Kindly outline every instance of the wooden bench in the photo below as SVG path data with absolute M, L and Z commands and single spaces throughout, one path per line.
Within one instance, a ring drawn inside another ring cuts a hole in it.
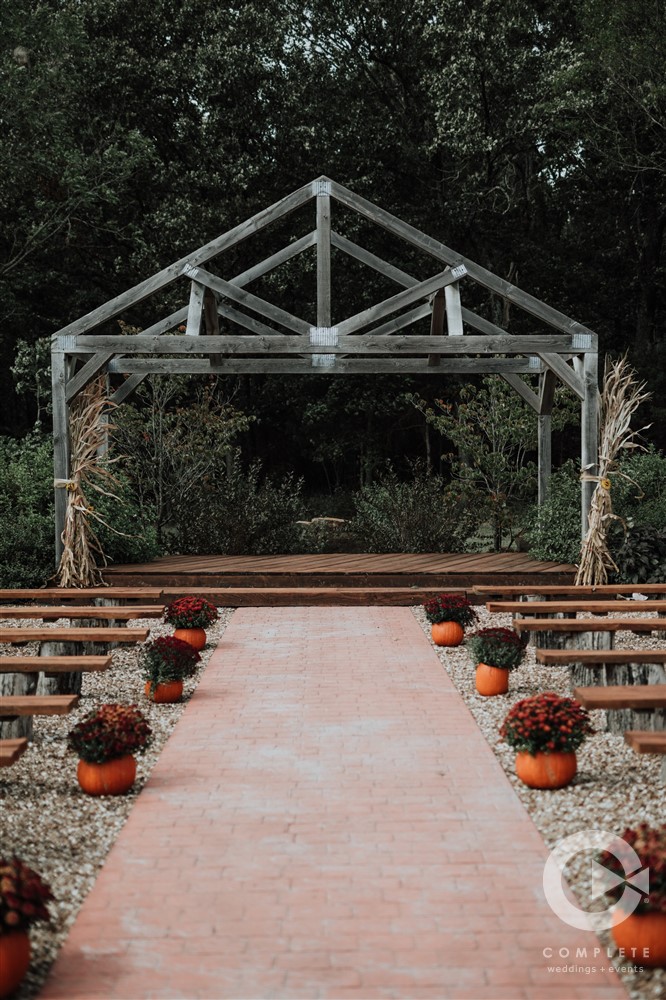
M 0 619 L 27 619 L 56 620 L 61 618 L 76 619 L 91 619 L 123 621 L 137 619 L 158 618 L 162 617 L 164 610 L 164 604 L 145 606 L 87 606 L 83 605 L 69 606 L 52 606 L 46 607 L 34 606 L 0 606 Z
M 472 591 L 475 595 L 484 596 L 488 599 L 518 599 L 522 596 L 526 597 L 535 596 L 567 598 L 584 600 L 598 598 L 608 598 L 618 595 L 630 595 L 634 593 L 639 593 L 645 595 L 666 595 L 666 583 L 658 584 L 609 584 L 593 586 L 559 585 L 548 584 L 519 586 L 511 585 L 484 586 L 478 585 L 473 587 Z
M 145 641 L 150 634 L 150 630 L 146 628 L 109 628 L 105 627 L 93 628 L 62 628 L 58 627 L 48 628 L 9 628 L 0 628 L 0 643 L 10 643 L 23 644 L 34 641 L 41 642 L 97 642 L 101 643 L 114 642 L 124 644 L 133 644 Z
M 647 684 L 643 685 L 623 685 L 583 687 L 576 687 L 573 693 L 575 699 L 588 709 L 603 709 L 610 710 L 623 708 L 642 709 L 653 709 L 666 708 L 666 684 Z
M 5 767 L 10 766 L 15 763 L 28 747 L 28 741 L 25 737 L 0 740 L 0 767 Z
M 0 673 L 26 673 L 43 672 L 48 675 L 76 671 L 89 672 L 93 671 L 102 672 L 108 670 L 113 662 L 111 654 L 102 656 L 77 655 L 73 656 L 0 656 Z
M 568 665 L 574 663 L 583 663 L 588 666 L 600 666 L 637 663 L 642 664 L 666 664 L 666 650 L 640 650 L 622 649 L 600 650 L 571 650 L 540 648 L 535 650 L 536 660 L 545 665 Z
M 623 618 L 601 618 L 580 619 L 576 618 L 566 619 L 551 618 L 515 619 L 514 626 L 517 632 L 559 632 L 563 633 L 606 632 L 629 631 L 636 634 L 645 632 L 649 633 L 664 630 L 664 619 L 654 618 Z
M 69 695 L 50 695 L 46 696 L 30 695 L 0 696 L 0 718 L 10 719 L 20 716 L 45 715 L 47 716 L 67 714 L 78 705 L 79 695 L 67 694 Z
M 666 600 L 649 600 L 631 602 L 614 600 L 554 601 L 490 601 L 486 602 L 486 608 L 489 613 L 510 613 L 514 615 L 527 616 L 543 614 L 575 614 L 585 612 L 594 614 L 625 613 L 630 609 L 632 613 L 666 613 Z M 666 621 L 661 625 L 666 626 Z
M 636 752 L 640 754 L 655 754 L 666 755 L 666 731 L 638 730 L 629 730 L 624 733 L 624 738 L 627 744 Z M 666 783 L 666 758 L 661 766 L 660 777 L 662 783 Z
M 0 601 L 37 601 L 42 603 L 61 602 L 84 603 L 97 599 L 122 602 L 131 601 L 137 601 L 148 603 L 163 601 L 163 589 L 151 587 L 112 587 L 80 588 L 4 589 L 0 589 Z

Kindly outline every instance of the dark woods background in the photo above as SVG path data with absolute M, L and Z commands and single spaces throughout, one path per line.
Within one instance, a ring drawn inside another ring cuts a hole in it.
M 17 0 L 2 12 L 2 189 L 0 195 L 0 435 L 22 438 L 38 421 L 48 431 L 48 338 L 56 330 L 323 172 L 598 332 L 602 355 L 626 353 L 654 395 L 642 422 L 653 422 L 647 438 L 664 447 L 664 229 L 666 221 L 666 24 L 659 0 L 537 0 L 412 0 L 411 4 L 325 0 L 202 4 L 189 0 L 137 4 L 128 0 Z M 269 474 L 303 476 L 308 493 L 332 494 L 370 484 L 389 460 L 403 478 L 411 461 L 449 477 L 445 455 L 452 447 L 407 396 L 458 402 L 460 389 L 455 379 L 241 377 L 214 388 L 216 396 L 246 418 L 234 425 L 244 464 L 260 459 Z M 313 323 L 315 258 L 306 252 L 252 288 Z M 333 252 L 333 322 L 396 289 L 362 266 Z M 434 272 L 433 263 L 334 205 L 334 228 L 420 278 Z M 222 261 L 224 277 L 240 271 L 313 227 L 312 208 L 243 243 Z M 572 426 L 556 438 L 555 464 L 578 454 L 578 431 Z M 504 303 L 486 298 L 472 307 L 500 323 L 506 319 Z M 137 307 L 124 321 L 139 329 L 156 317 Z M 195 386 L 183 388 L 178 405 L 196 397 Z M 164 295 L 164 313 L 181 303 Z

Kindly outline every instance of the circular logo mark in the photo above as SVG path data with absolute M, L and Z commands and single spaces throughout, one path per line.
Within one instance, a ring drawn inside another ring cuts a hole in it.
M 649 868 L 641 868 L 640 859 L 632 847 L 612 832 L 595 829 L 587 829 L 561 839 L 554 845 L 544 866 L 543 886 L 546 899 L 553 912 L 565 923 L 577 929 L 591 930 L 590 914 L 578 906 L 566 891 L 562 874 L 568 862 L 579 853 L 608 850 L 621 863 L 624 873 L 623 877 L 610 871 L 595 861 L 591 860 L 592 901 L 623 884 L 622 894 L 618 902 L 626 918 L 635 910 L 642 898 L 649 890 Z M 610 929 L 615 904 L 610 904 L 605 910 L 593 914 L 596 929 Z

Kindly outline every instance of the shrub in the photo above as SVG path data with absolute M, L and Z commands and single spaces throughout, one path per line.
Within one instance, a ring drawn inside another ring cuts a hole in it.
M 39 920 L 49 921 L 50 917 L 46 904 L 55 898 L 48 884 L 43 881 L 39 874 L 27 866 L 17 856 L 9 859 L 0 858 L 0 936 L 18 931 L 27 931 L 30 925 Z
M 53 478 L 52 440 L 34 431 L 21 440 L 0 437 L 0 586 L 8 588 L 41 586 L 55 573 Z
M 303 510 L 302 482 L 287 474 L 279 483 L 262 476 L 261 462 L 254 462 L 247 471 L 243 469 L 239 453 L 235 452 L 231 457 L 225 472 L 215 479 L 202 484 L 197 496 L 174 511 L 175 522 L 174 527 L 177 550 L 183 553 L 263 554 L 278 554 L 298 551 L 300 537 L 295 524 Z
M 197 665 L 201 659 L 198 651 L 189 644 L 173 636 L 163 636 L 146 643 L 140 653 L 140 665 L 145 679 L 150 685 L 150 693 L 153 694 L 157 685 L 174 681 L 179 681 L 194 674 Z
M 666 583 L 666 529 L 646 528 L 630 528 L 618 546 L 613 548 L 611 554 L 618 568 L 616 579 L 621 582 L 630 583 Z
M 161 548 L 158 541 L 155 506 L 146 501 L 141 502 L 135 493 L 129 478 L 112 467 L 117 482 L 110 487 L 115 497 L 94 494 L 94 504 L 97 512 L 106 524 L 95 521 L 94 527 L 106 559 L 111 562 L 122 563 L 134 563 L 149 562 L 161 554 Z
M 477 619 L 477 614 L 468 598 L 463 594 L 443 593 L 424 603 L 423 607 L 428 621 L 432 624 L 439 624 L 443 622 L 455 622 L 464 628 L 473 624 Z
M 510 709 L 500 730 L 500 736 L 513 748 L 530 754 L 575 751 L 593 731 L 588 712 L 574 699 L 563 697 L 551 692 L 546 692 L 519 701 Z
M 514 629 L 503 627 L 489 627 L 478 631 L 466 639 L 465 644 L 474 663 L 484 663 L 491 666 L 511 670 L 518 666 L 524 657 L 526 640 L 522 639 Z
M 68 735 L 68 746 L 86 763 L 103 763 L 125 756 L 143 752 L 150 744 L 152 733 L 150 726 L 138 708 L 132 705 L 106 704 L 92 712 L 74 727 Z
M 349 525 L 350 532 L 366 552 L 455 552 L 463 550 L 465 541 L 478 525 L 473 506 L 468 504 L 461 488 L 445 484 L 440 477 L 427 474 L 421 466 L 415 466 L 412 481 L 401 482 L 392 469 L 388 469 L 377 483 L 366 486 L 353 496 L 355 514 Z
M 528 517 L 528 525 L 526 535 L 529 545 L 530 555 L 537 559 L 558 562 L 577 563 L 580 557 L 581 543 L 581 491 L 578 467 L 574 461 L 569 460 L 551 476 L 548 499 L 540 506 L 533 507 Z

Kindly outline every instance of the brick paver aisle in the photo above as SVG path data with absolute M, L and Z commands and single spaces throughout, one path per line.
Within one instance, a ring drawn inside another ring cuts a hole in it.
M 352 997 L 357 998 L 594 998 L 612 1000 L 626 996 L 614 974 L 598 970 L 607 963 L 596 937 L 563 925 L 545 904 L 540 883 L 547 850 L 409 608 L 249 608 L 237 611 L 82 910 L 41 997 L 95 1000 Z M 556 963 L 578 971 L 548 971 Z

